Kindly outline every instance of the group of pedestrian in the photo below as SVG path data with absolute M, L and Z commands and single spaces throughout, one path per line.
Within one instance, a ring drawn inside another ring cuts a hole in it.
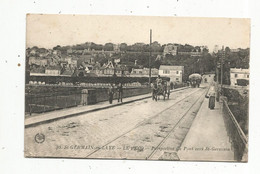
M 117 91 L 118 95 L 118 102 L 123 102 L 123 85 L 124 84 L 120 83 L 116 85 L 112 84 L 111 83 L 108 89 L 108 93 L 109 103 L 112 104 L 114 96 L 114 95 Z

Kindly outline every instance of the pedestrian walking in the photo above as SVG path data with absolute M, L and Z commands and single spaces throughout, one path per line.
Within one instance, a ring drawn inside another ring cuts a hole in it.
M 81 92 L 82 96 L 81 94 L 82 98 L 81 96 L 81 103 L 83 106 L 87 105 L 88 101 L 87 102 L 88 96 L 88 90 L 87 89 L 83 89 Z
M 114 87 L 113 84 L 111 84 L 108 89 L 108 93 L 109 103 L 112 104 L 113 100 L 114 91 Z
M 208 107 L 211 109 L 214 109 L 215 105 L 215 90 L 214 86 L 211 86 L 208 93 L 209 99 L 209 103 Z
M 121 83 L 119 83 L 117 87 L 118 97 L 118 102 L 122 102 L 123 94 L 123 84 Z

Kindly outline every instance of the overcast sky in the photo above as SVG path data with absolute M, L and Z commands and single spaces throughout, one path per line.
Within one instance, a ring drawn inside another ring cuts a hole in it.
M 152 29 L 153 41 L 157 41 L 161 44 L 174 43 L 197 45 L 207 45 L 211 50 L 214 45 L 224 46 L 228 46 L 231 48 L 247 48 L 250 44 L 250 20 L 246 19 L 212 18 L 194 18 L 172 17 L 146 17 L 124 16 L 96 16 L 74 15 L 31 15 L 33 14 L 27 16 L 27 47 L 37 46 L 40 47 L 51 48 L 57 45 L 65 46 L 66 45 L 73 45 L 88 42 L 93 42 L 103 44 L 108 42 L 117 43 L 124 43 L 131 44 L 139 42 L 149 43 L 149 30 Z

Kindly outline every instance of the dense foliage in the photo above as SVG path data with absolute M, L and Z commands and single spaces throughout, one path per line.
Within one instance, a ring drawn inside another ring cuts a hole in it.
M 223 84 L 230 85 L 230 68 L 236 68 L 249 69 L 249 48 L 245 49 L 241 49 L 237 52 L 232 52 L 229 47 L 226 47 L 225 50 L 225 55 L 222 61 L 223 63 Z M 220 66 L 221 64 L 221 60 L 223 56 L 222 56 L 221 52 L 218 53 L 213 56 L 216 58 L 216 63 L 220 64 L 218 65 Z M 219 81 L 220 83 L 221 77 L 221 73 L 220 68 L 218 72 Z

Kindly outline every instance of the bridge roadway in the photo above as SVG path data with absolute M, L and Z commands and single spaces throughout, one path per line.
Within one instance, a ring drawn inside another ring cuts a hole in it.
M 169 100 L 154 101 L 150 98 L 118 106 L 59 120 L 31 127 L 25 128 L 25 156 L 30 157 L 58 157 L 81 158 L 102 158 L 133 159 L 149 159 L 154 160 L 158 159 L 167 160 L 179 160 L 177 153 L 179 147 L 180 148 L 185 137 L 189 130 L 196 115 L 199 110 L 207 92 L 207 87 L 189 88 L 171 93 Z M 35 135 L 39 133 L 45 136 L 44 142 L 37 142 Z

